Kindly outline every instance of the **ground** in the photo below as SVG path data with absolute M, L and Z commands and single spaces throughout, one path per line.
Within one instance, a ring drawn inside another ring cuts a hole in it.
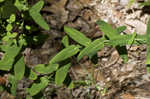
M 137 2 L 143 0 L 138 0 L 132 5 L 128 7 L 128 0 L 45 0 L 45 5 L 41 12 L 43 16 L 47 22 L 51 27 L 51 31 L 42 31 L 50 36 L 49 37 L 44 44 L 35 48 L 27 48 L 25 51 L 26 57 L 26 64 L 30 67 L 34 66 L 41 63 L 47 63 L 54 55 L 60 51 L 61 47 L 61 40 L 65 33 L 63 29 L 64 25 L 70 26 L 81 31 L 83 33 L 88 37 L 95 39 L 101 37 L 103 33 L 100 30 L 96 24 L 96 21 L 100 19 L 104 20 L 110 24 L 114 27 L 123 26 L 123 25 L 128 28 L 124 31 L 128 34 L 133 33 L 135 30 L 138 34 L 143 35 L 146 31 L 146 24 L 148 20 L 149 14 L 148 8 L 144 7 L 139 7 Z M 93 83 L 89 85 L 81 85 L 71 90 L 67 89 L 65 86 L 61 87 L 57 87 L 57 86 L 53 84 L 49 84 L 44 92 L 45 99 L 150 99 L 150 88 L 148 87 L 150 83 L 150 74 L 147 73 L 146 68 L 145 62 L 146 54 L 146 45 L 142 45 L 138 46 L 134 44 L 132 47 L 126 46 L 128 50 L 128 55 L 129 59 L 127 63 L 124 63 L 120 57 L 116 49 L 112 47 L 106 47 L 97 53 L 98 57 L 98 64 L 94 65 L 86 56 L 80 63 L 75 62 L 71 67 L 69 72 L 71 76 L 76 81 L 77 85 L 79 80 L 83 80 L 88 83 L 89 82 Z M 94 79 L 91 82 L 91 77 Z

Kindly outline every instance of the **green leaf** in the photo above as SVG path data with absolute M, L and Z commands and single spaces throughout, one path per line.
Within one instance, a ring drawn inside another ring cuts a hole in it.
M 10 46 L 6 48 L 5 49 L 5 53 L 2 59 L 1 61 L 0 59 L 0 70 L 4 70 L 9 71 L 12 67 L 15 57 L 17 56 L 20 51 L 22 47 L 22 45 L 18 46 L 17 45 L 13 45 L 11 46 Z
M 106 39 L 103 38 L 101 39 L 97 39 L 91 43 L 82 50 L 81 51 L 78 56 L 77 58 L 78 62 L 83 56 L 88 55 L 90 57 L 91 57 L 97 53 L 97 51 L 98 51 L 103 48 L 104 48 L 104 40 Z
M 15 22 L 16 18 L 15 14 L 11 14 L 10 18 L 8 19 L 8 23 L 12 23 Z
M 23 11 L 21 10 L 25 11 L 29 9 L 27 3 L 26 4 L 27 1 L 26 0 L 22 1 L 18 0 L 15 0 L 14 6 L 15 5 L 18 9 L 19 11 Z
M 13 28 L 12 24 L 8 24 L 6 27 L 6 31 L 9 32 L 10 32 Z
M 98 26 L 99 24 L 100 30 L 102 30 L 103 33 L 110 39 L 112 39 L 119 35 L 118 30 L 117 29 L 113 29 L 111 25 L 105 22 L 105 21 L 100 20 L 98 21 L 97 22 Z
M 68 87 L 69 89 L 73 89 L 75 86 L 73 81 L 72 80 Z
M 79 46 L 71 45 L 69 47 L 65 48 L 61 51 L 55 56 L 50 60 L 50 64 L 54 64 L 64 60 L 78 53 L 79 51 Z
M 37 75 L 31 68 L 30 70 L 29 79 L 32 80 L 36 80 L 37 79 Z
M 2 44 L 4 45 L 0 45 L 0 49 L 5 52 L 8 50 L 12 43 L 12 40 L 11 42 L 7 42 L 7 44 L 6 45 Z
M 0 0 L 0 3 L 4 2 L 4 0 Z
M 135 31 L 132 35 L 131 39 L 128 41 L 128 45 L 132 45 L 136 36 L 136 32 Z
M 66 47 L 70 46 L 69 45 L 69 40 L 68 36 L 64 36 L 62 40 L 63 45 Z
M 147 41 L 147 51 L 146 60 L 146 64 L 150 64 L 150 18 L 147 25 L 147 33 L 146 31 L 147 39 L 146 37 Z
M 35 66 L 34 69 L 36 72 L 43 74 L 48 74 L 53 72 L 57 70 L 59 66 L 58 64 L 50 64 L 47 66 L 46 66 L 43 64 L 39 64 Z
M 46 30 L 50 30 L 49 26 L 45 21 L 41 15 L 40 13 L 34 12 L 30 12 L 30 15 L 36 23 L 44 29 Z
M 105 45 L 110 45 L 115 47 L 118 46 L 124 46 L 130 44 L 128 43 L 129 41 L 130 39 L 131 41 L 132 35 L 119 35 L 121 36 L 116 36 L 118 37 L 111 39 L 113 40 L 107 40 L 105 41 Z M 146 35 L 136 35 L 135 40 L 134 38 L 133 44 L 146 44 Z
M 40 79 L 40 83 L 32 83 L 34 84 L 30 87 L 32 88 L 27 88 L 26 91 L 31 95 L 29 96 L 33 96 L 37 94 L 47 86 L 49 81 L 46 77 L 41 77 Z
M 24 57 L 22 56 L 17 62 L 14 66 L 14 69 L 15 77 L 17 80 L 21 80 L 23 77 L 25 72 L 25 68 Z
M 50 30 L 49 26 L 45 21 L 42 16 L 41 17 L 40 11 L 44 4 L 44 2 L 45 1 L 41 0 L 33 6 L 29 11 L 30 16 L 31 16 L 36 23 L 44 29 L 46 30 Z
M 108 41 L 105 41 L 105 44 L 106 46 L 108 42 L 108 45 L 112 45 L 113 46 L 118 48 L 116 48 L 121 57 L 124 61 L 125 62 L 129 61 L 128 60 L 128 57 L 126 47 L 124 46 L 128 45 L 137 44 L 144 43 L 145 41 L 144 37 L 146 36 L 142 35 L 136 35 L 136 33 L 132 34 L 134 35 L 121 35 L 114 38 Z
M 66 77 L 69 70 L 69 68 L 71 65 L 71 63 L 66 64 L 65 66 L 63 66 L 56 71 L 55 80 L 56 85 L 60 86 L 60 84 L 61 86 L 64 81 Z
M 121 26 L 117 28 L 116 28 L 118 32 L 119 33 L 123 32 L 126 28 L 126 26 Z
M 74 40 L 80 44 L 84 46 L 88 46 L 91 42 L 92 41 L 88 38 L 82 33 L 77 30 L 70 27 L 64 26 L 64 31 Z
M 25 27 L 26 30 L 31 30 L 31 26 L 27 25 Z
M 43 8 L 44 4 L 44 1 L 43 0 L 38 0 L 40 1 L 35 4 L 35 6 L 34 4 L 30 10 L 32 12 L 41 12 L 39 11 Z
M 13 93 L 14 97 L 16 95 L 17 85 L 17 81 L 13 75 L 9 75 L 8 80 L 11 85 L 11 89 L 10 90 L 12 95 Z

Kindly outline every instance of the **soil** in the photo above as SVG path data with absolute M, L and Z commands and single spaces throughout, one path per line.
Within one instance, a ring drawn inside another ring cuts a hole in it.
M 128 55 L 129 59 L 127 63 L 123 62 L 116 49 L 112 47 L 106 47 L 97 53 L 98 58 L 98 62 L 95 66 L 86 56 L 80 63 L 75 62 L 71 67 L 69 72 L 71 77 L 75 81 L 78 86 L 71 90 L 67 89 L 66 86 L 59 87 L 54 84 L 49 84 L 44 91 L 44 95 L 45 99 L 150 99 L 150 88 L 148 87 L 150 83 L 150 74 L 147 73 L 146 68 L 145 62 L 146 56 L 146 45 L 133 45 L 132 47 L 126 46 L 128 50 Z M 138 4 L 139 0 L 137 0 L 132 6 L 128 7 L 129 0 L 45 0 L 45 5 L 41 12 L 46 21 L 50 25 L 51 29 L 50 31 L 42 31 L 50 36 L 49 37 L 42 46 L 33 49 L 31 48 L 26 48 L 25 52 L 26 56 L 25 59 L 27 67 L 31 67 L 42 63 L 46 64 L 50 59 L 60 51 L 62 47 L 61 44 L 61 40 L 65 33 L 63 29 L 64 26 L 70 26 L 82 32 L 88 37 L 92 39 L 100 38 L 104 34 L 100 30 L 96 24 L 96 21 L 100 19 L 104 20 L 110 24 L 114 27 L 123 26 L 123 25 L 128 28 L 124 31 L 128 34 L 132 33 L 135 31 L 141 35 L 145 34 L 146 30 L 146 25 L 149 16 L 149 12 L 146 7 L 139 7 Z M 80 79 L 90 83 L 89 85 L 81 85 Z M 2 94 L 0 99 L 4 99 L 2 96 Z M 21 82 L 22 85 L 26 82 Z M 92 77 L 94 80 L 89 79 Z M 6 98 L 9 99 L 14 99 L 12 98 Z M 29 86 L 28 84 L 25 86 Z M 142 0 L 139 1 L 142 2 Z

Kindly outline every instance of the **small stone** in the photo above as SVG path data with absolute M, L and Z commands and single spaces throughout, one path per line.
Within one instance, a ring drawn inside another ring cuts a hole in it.
M 134 27 L 135 27 L 137 34 L 141 34 L 141 35 L 145 34 L 146 30 L 146 24 L 145 24 L 142 22 L 138 20 L 134 20 L 130 19 L 131 20 L 125 20 L 125 22 L 126 24 L 131 26 Z M 142 28 L 141 29 L 141 27 L 142 27 Z
M 129 0 L 120 0 L 120 5 L 125 6 L 129 3 Z

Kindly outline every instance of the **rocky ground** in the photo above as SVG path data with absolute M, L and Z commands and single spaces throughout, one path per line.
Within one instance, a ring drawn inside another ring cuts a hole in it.
M 63 28 L 65 25 L 73 27 L 79 30 L 87 36 L 93 39 L 97 38 L 102 36 L 102 32 L 101 32 L 95 22 L 99 19 L 105 20 L 114 27 L 123 26 L 123 25 L 127 27 L 125 32 L 129 34 L 135 31 L 139 34 L 144 34 L 146 30 L 146 23 L 147 23 L 150 11 L 149 12 L 148 7 L 139 7 L 137 2 L 142 2 L 142 0 L 137 0 L 132 6 L 128 7 L 128 0 L 45 0 L 45 5 L 41 12 L 43 16 L 48 23 L 51 27 L 51 31 L 42 31 L 50 36 L 48 39 L 42 46 L 34 49 L 30 48 L 25 49 L 26 59 L 26 64 L 30 67 L 40 63 L 48 63 L 49 59 L 52 57 L 60 50 L 61 46 L 60 42 L 62 37 L 65 35 Z M 45 99 L 150 99 L 150 90 L 149 86 L 150 82 L 150 74 L 147 73 L 146 68 L 145 62 L 146 52 L 146 46 L 144 45 L 136 46 L 134 45 L 130 48 L 128 48 L 129 61 L 126 63 L 123 62 L 115 48 L 106 47 L 97 53 L 99 58 L 98 59 L 98 64 L 95 66 L 91 61 L 86 59 L 81 63 L 77 63 L 72 66 L 70 70 L 70 75 L 75 81 L 82 80 L 89 82 L 92 82 L 92 84 L 84 86 L 81 85 L 71 90 L 70 90 L 65 87 L 58 87 L 53 84 L 51 84 L 46 88 L 44 93 Z M 89 79 L 93 77 L 93 80 Z

